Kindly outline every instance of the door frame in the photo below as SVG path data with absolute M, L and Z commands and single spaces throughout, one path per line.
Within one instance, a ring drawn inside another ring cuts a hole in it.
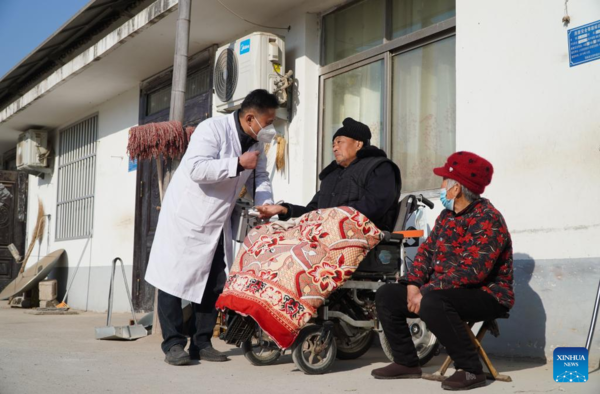
M 3 279 L 7 285 L 17 276 L 20 266 L 14 260 L 8 248 L 8 244 L 14 243 L 20 255 L 24 257 L 26 245 L 27 202 L 28 196 L 28 175 L 21 171 L 12 171 L 0 170 L 0 182 L 7 184 L 12 184 L 16 193 L 13 194 L 11 206 L 12 224 L 12 238 L 6 246 L 0 246 L 0 256 L 10 259 L 10 265 L 8 278 Z M 2 290 L 4 286 L 0 286 L 0 291 Z

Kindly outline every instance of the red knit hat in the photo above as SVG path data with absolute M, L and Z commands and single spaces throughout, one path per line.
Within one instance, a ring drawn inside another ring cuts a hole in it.
M 493 173 L 493 167 L 491 163 L 485 159 L 473 153 L 465 151 L 461 151 L 450 155 L 443 167 L 434 168 L 433 173 L 439 176 L 452 179 L 458 182 L 474 193 L 481 194 L 484 192 L 486 186 L 490 184 Z

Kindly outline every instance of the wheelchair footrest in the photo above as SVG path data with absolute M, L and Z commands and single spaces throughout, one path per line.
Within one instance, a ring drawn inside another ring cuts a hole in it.
M 252 318 L 236 314 L 234 315 L 230 315 L 228 322 L 226 331 L 219 337 L 228 344 L 234 344 L 239 347 L 251 338 L 254 332 L 255 324 L 256 324 Z

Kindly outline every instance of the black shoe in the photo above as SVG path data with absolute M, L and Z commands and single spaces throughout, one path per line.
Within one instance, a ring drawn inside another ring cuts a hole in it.
M 201 360 L 213 362 L 221 362 L 228 361 L 229 359 L 226 355 L 222 353 L 210 346 L 202 349 L 199 352 L 199 356 Z
M 181 366 L 182 365 L 186 365 L 190 363 L 190 358 L 189 354 L 185 351 L 181 345 L 173 345 L 166 354 L 165 362 L 171 365 Z
M 446 379 L 442 383 L 442 388 L 446 390 L 458 391 L 459 390 L 468 390 L 480 387 L 486 386 L 486 375 L 482 373 L 483 374 L 475 374 L 468 372 L 459 369 L 451 376 Z
M 394 362 L 389 365 L 385 367 L 376 369 L 371 372 L 372 376 L 377 379 L 400 379 L 421 378 L 422 374 L 421 368 L 419 366 L 413 367 L 407 367 Z

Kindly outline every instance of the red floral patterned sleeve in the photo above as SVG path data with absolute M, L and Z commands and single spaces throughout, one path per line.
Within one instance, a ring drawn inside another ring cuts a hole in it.
M 429 281 L 432 270 L 433 257 L 435 256 L 435 241 L 438 237 L 439 230 L 442 226 L 444 211 L 437 218 L 433 228 L 426 241 L 420 245 L 414 260 L 408 271 L 404 282 L 420 287 Z
M 494 268 L 496 262 L 508 243 L 509 239 L 508 230 L 502 218 L 494 213 L 487 213 L 479 217 L 471 217 L 467 219 L 468 231 L 458 231 L 458 237 L 448 237 L 437 245 L 437 252 L 433 264 L 435 273 L 427 284 L 422 287 L 422 291 L 427 291 L 433 289 L 447 289 L 480 285 L 484 283 Z M 444 250 L 448 253 L 439 253 Z

